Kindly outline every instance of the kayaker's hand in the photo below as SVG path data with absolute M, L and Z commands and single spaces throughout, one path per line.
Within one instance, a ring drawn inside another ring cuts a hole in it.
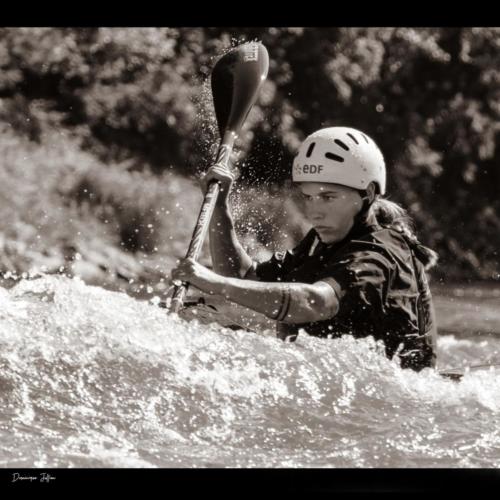
M 171 278 L 175 285 L 175 281 L 186 282 L 194 286 L 205 293 L 214 294 L 218 293 L 218 289 L 224 281 L 224 277 L 212 271 L 190 258 L 180 260 L 180 263 L 171 271 Z
M 204 193 L 206 192 L 209 183 L 213 181 L 218 181 L 220 184 L 220 189 L 218 198 L 218 202 L 223 202 L 227 201 L 232 185 L 235 179 L 235 176 L 232 172 L 229 166 L 225 166 L 218 164 L 211 166 L 200 182 Z

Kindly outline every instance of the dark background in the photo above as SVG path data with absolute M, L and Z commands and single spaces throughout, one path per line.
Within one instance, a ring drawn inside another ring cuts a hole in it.
M 236 194 L 242 204 L 236 212 L 239 232 L 252 249 L 268 248 L 297 239 L 302 228 L 284 201 L 283 182 L 290 177 L 292 159 L 302 139 L 320 127 L 339 125 L 359 128 L 375 139 L 386 157 L 389 198 L 406 206 L 414 219 L 421 241 L 440 252 L 440 264 L 433 272 L 433 278 L 450 282 L 499 281 L 500 205 L 500 28 L 260 28 L 0 28 L 0 271 L 18 274 L 41 267 L 51 273 L 72 270 L 90 281 L 108 284 L 118 281 L 152 283 L 165 278 L 174 258 L 184 254 L 201 200 L 194 178 L 211 164 L 217 139 L 208 79 L 216 59 L 230 47 L 247 40 L 262 40 L 270 55 L 270 71 L 258 101 L 248 118 L 236 157 L 240 175 Z

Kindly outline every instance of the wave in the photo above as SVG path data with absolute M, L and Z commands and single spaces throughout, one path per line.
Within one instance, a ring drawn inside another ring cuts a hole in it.
M 249 467 L 325 467 L 472 466 L 499 466 L 500 375 L 493 371 L 469 372 L 460 383 L 444 379 L 430 368 L 418 373 L 402 369 L 383 355 L 383 348 L 371 338 L 356 340 L 348 336 L 333 340 L 300 335 L 295 343 L 282 343 L 270 329 L 255 333 L 185 321 L 158 308 L 154 302 L 138 301 L 126 295 L 87 285 L 80 280 L 57 276 L 23 280 L 10 290 L 0 289 L 0 436 L 5 449 L 0 453 L 0 465 L 7 467 L 170 467 L 214 466 Z M 493 338 L 479 342 L 447 336 L 439 338 L 439 356 L 443 365 L 480 361 L 500 347 L 500 341 Z

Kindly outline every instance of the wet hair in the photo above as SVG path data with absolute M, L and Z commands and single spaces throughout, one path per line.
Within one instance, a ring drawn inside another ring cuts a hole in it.
M 405 208 L 394 202 L 377 195 L 375 201 L 367 207 L 375 216 L 379 225 L 400 232 L 407 242 L 416 257 L 424 266 L 425 270 L 432 268 L 438 262 L 438 254 L 433 250 L 421 244 L 416 235 L 414 223 Z M 366 196 L 365 191 L 362 195 Z

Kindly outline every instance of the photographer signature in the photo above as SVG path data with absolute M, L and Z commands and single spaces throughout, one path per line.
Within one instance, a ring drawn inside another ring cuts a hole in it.
M 27 481 L 31 482 L 35 481 L 44 482 L 50 483 L 49 482 L 56 479 L 56 477 L 51 475 L 48 473 L 41 473 L 37 476 L 24 476 L 19 473 L 15 472 L 17 473 L 13 473 L 12 481 L 13 483 L 19 481 Z

